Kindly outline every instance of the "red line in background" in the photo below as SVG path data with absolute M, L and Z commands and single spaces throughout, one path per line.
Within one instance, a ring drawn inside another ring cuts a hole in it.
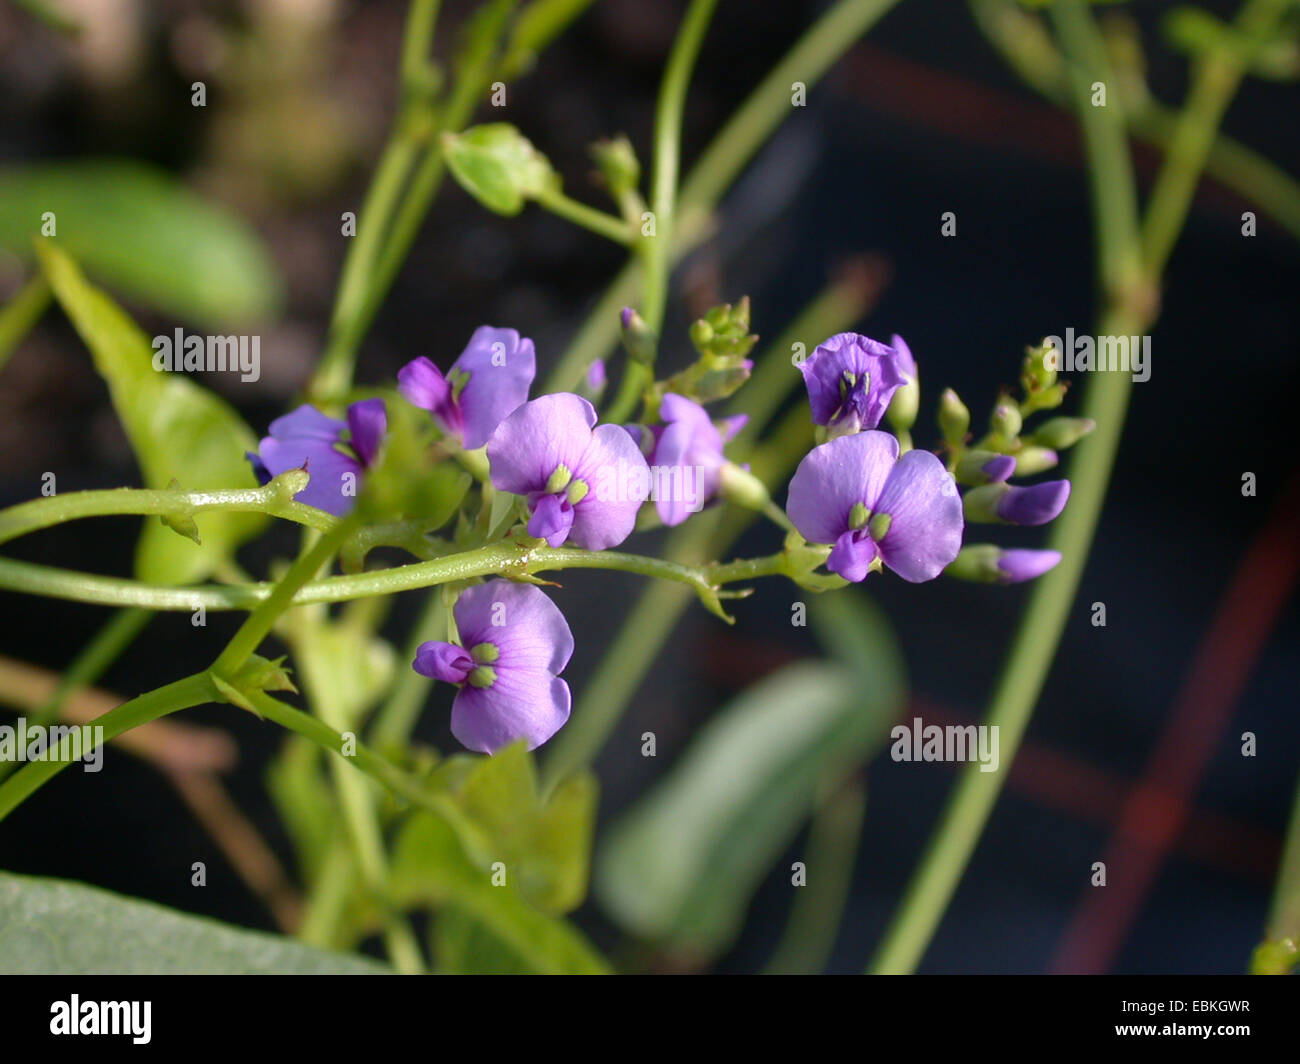
M 1057 973 L 1096 973 L 1108 971 L 1119 952 L 1166 857 L 1189 824 L 1189 802 L 1232 717 L 1235 706 L 1300 573 L 1300 477 L 1295 476 L 1268 524 L 1250 543 L 1201 642 L 1141 781 L 1130 790 L 1104 857 L 1108 885 L 1085 889 L 1048 969 Z

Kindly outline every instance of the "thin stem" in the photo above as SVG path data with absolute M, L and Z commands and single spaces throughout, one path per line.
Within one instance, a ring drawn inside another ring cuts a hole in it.
M 800 81 L 810 88 L 899 0 L 839 0 L 804 34 L 752 92 L 699 158 L 682 185 L 671 251 L 675 263 L 709 234 L 708 216 L 737 176 L 781 123 L 793 113 L 790 94 L 793 81 Z M 605 357 L 618 341 L 620 308 L 635 303 L 643 282 L 642 262 L 637 257 L 617 275 L 547 379 L 546 392 L 573 388 L 594 360 Z
M 38 321 L 50 304 L 52 293 L 43 274 L 38 273 L 22 287 L 0 311 L 0 369 L 4 366 L 17 347 Z
M 146 515 L 188 517 L 207 511 L 258 512 L 286 519 L 307 527 L 325 531 L 337 524 L 337 520 L 321 510 L 285 499 L 273 483 L 261 488 L 198 492 L 122 488 L 69 493 L 31 500 L 0 511 L 0 544 L 29 533 L 72 520 L 98 516 L 128 515 L 137 516 Z
M 133 699 L 95 719 L 94 726 L 102 729 L 102 740 L 108 741 L 131 729 L 176 711 L 220 699 L 210 678 L 205 672 L 184 678 Z M 64 738 L 58 748 L 47 751 L 47 760 L 28 763 L 11 777 L 0 784 L 0 821 L 40 787 L 67 766 L 71 736 Z M 83 749 L 83 756 L 97 747 L 98 741 L 92 737 L 90 750 Z
M 571 198 L 559 190 L 546 190 L 534 197 L 534 202 L 550 212 L 623 246 L 630 246 L 634 238 L 632 232 L 625 220 L 589 206 Z
M 296 584 L 310 566 L 313 573 L 335 547 L 340 525 L 291 571 L 295 591 L 289 592 L 289 578 L 280 584 L 218 585 L 168 587 L 0 558 L 0 589 L 104 605 L 139 606 L 162 611 L 191 611 L 200 607 L 213 611 L 259 609 L 275 598 L 276 609 L 384 595 L 492 575 L 523 579 L 539 573 L 575 568 L 620 571 L 677 582 L 691 587 L 708 609 L 728 620 L 716 596 L 716 584 L 744 579 L 762 565 L 779 572 L 779 556 L 717 567 L 693 567 L 661 559 L 612 551 L 588 551 L 575 548 L 523 548 L 512 542 L 499 543 L 445 557 L 372 572 L 334 576 Z M 276 614 L 273 608 L 256 624 L 257 635 L 237 636 L 242 662 L 269 630 Z

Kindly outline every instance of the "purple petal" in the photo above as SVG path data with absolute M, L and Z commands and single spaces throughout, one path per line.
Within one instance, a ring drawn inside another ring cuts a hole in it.
M 827 569 L 852 582 L 860 582 L 866 578 L 870 565 L 879 553 L 875 543 L 865 531 L 846 531 L 836 541 L 826 563 Z
M 245 452 L 245 457 L 250 463 L 256 480 L 259 486 L 265 486 L 272 478 L 269 471 L 256 452 Z
M 883 563 L 910 583 L 935 579 L 960 551 L 964 522 L 962 502 L 953 477 L 935 455 L 926 451 L 912 450 L 901 457 L 889 477 L 874 509 L 876 514 L 889 514 L 889 530 L 878 543 Z
M 915 380 L 917 375 L 916 363 L 910 349 L 901 336 L 893 334 L 890 345 L 897 353 L 899 369 L 908 382 Z
M 490 754 L 520 739 L 525 740 L 530 750 L 542 745 L 563 726 L 570 714 L 571 695 L 566 682 L 542 670 L 498 670 L 496 681 L 488 688 L 463 687 L 457 695 L 452 707 L 451 732 L 467 749 Z
M 719 431 L 721 438 L 724 443 L 731 441 L 744 427 L 748 423 L 749 415 L 745 414 L 732 415 L 722 419 Z
M 849 527 L 849 515 L 854 505 L 860 503 L 873 510 L 898 455 L 898 442 L 891 434 L 878 431 L 867 431 L 853 435 L 842 436 L 813 448 L 800 463 L 789 485 L 787 513 L 805 540 L 815 543 L 835 543 Z
M 441 681 L 454 684 L 464 683 L 469 674 L 475 667 L 476 663 L 464 648 L 452 643 L 437 641 L 427 641 L 418 646 L 412 666 L 417 673 Z
M 1001 552 L 998 558 L 997 567 L 1006 583 L 1017 583 L 1034 579 L 1055 567 L 1060 561 L 1062 556 L 1060 552 L 1049 550 L 1009 549 Z
M 1050 522 L 1064 509 L 1070 493 L 1070 481 L 1058 480 L 1025 487 L 1011 487 L 997 503 L 996 510 L 998 517 L 1007 522 L 1019 525 L 1034 526 Z
M 574 523 L 575 515 L 573 506 L 560 495 L 546 494 L 537 499 L 527 528 L 530 536 L 545 539 L 550 547 L 559 547 L 565 542 Z
M 821 425 L 846 424 L 854 429 L 873 429 L 878 424 L 895 392 L 904 381 L 894 349 L 857 333 L 840 333 L 824 341 L 799 366 L 808 390 L 813 422 Z M 841 387 L 847 373 L 857 378 L 857 384 L 842 392 Z M 864 374 L 869 376 L 864 390 Z
M 299 437 L 282 440 L 269 435 L 260 442 L 259 453 L 266 469 L 273 476 L 306 466 L 310 477 L 307 487 L 294 497 L 298 501 L 338 516 L 348 511 L 354 503 L 363 471 L 362 466 L 355 458 L 340 451 L 333 440 Z
M 351 435 L 351 445 L 365 467 L 369 467 L 374 461 L 387 428 L 386 408 L 382 399 L 374 398 L 353 403 L 347 409 L 347 420 Z
M 471 649 L 480 643 L 491 642 L 501 654 L 494 665 L 509 668 L 538 669 L 559 674 L 567 664 L 575 648 L 572 633 L 561 611 L 541 589 L 533 585 L 515 583 L 501 578 L 468 588 L 461 593 L 453 610 L 462 643 Z
M 574 507 L 575 515 L 571 535 L 574 544 L 588 550 L 602 550 L 621 544 L 633 530 L 638 512 L 649 491 L 649 471 L 645 458 L 627 431 L 621 425 L 605 424 L 595 428 L 581 457 L 572 468 L 574 478 L 583 480 L 588 486 L 588 492 Z
M 516 330 L 483 326 L 475 330 L 468 345 L 451 368 L 467 373 L 469 378 L 459 394 L 458 401 L 464 425 L 463 445 L 470 450 L 483 446 L 504 419 L 527 400 L 529 390 L 535 375 L 535 352 L 532 340 L 521 336 Z
M 605 388 L 607 381 L 607 371 L 605 361 L 601 359 L 596 359 L 589 366 L 586 374 L 585 381 L 588 391 L 597 395 Z
M 1014 473 L 1017 463 L 1013 456 L 1005 455 L 999 455 L 983 465 L 982 470 L 989 479 L 990 483 L 1004 482 Z
M 571 393 L 555 393 L 524 403 L 503 420 L 493 433 L 487 447 L 492 483 L 497 489 L 523 495 L 542 490 L 558 466 L 565 465 L 572 473 L 592 439 L 592 429 L 597 419 L 595 410 L 587 400 Z M 619 432 L 635 450 L 625 430 L 618 428 Z
M 463 419 L 456 403 L 452 397 L 451 386 L 436 365 L 426 357 L 421 356 L 406 364 L 397 374 L 399 390 L 406 399 L 414 405 L 430 412 L 439 428 L 446 434 L 459 437 L 464 431 Z
M 343 421 L 329 417 L 310 405 L 301 405 L 293 411 L 274 420 L 269 425 L 268 432 L 270 436 L 283 440 L 324 440 L 332 443 L 340 438 L 345 426 Z

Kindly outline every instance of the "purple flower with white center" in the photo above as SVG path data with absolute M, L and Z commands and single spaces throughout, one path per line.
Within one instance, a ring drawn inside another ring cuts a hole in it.
M 596 425 L 597 415 L 589 401 L 570 393 L 556 393 L 523 404 L 498 426 L 486 447 L 492 484 L 499 490 L 525 496 L 530 509 L 529 534 L 545 540 L 553 548 L 569 540 L 590 551 L 619 545 L 633 530 L 638 509 L 649 491 L 649 471 L 639 447 L 621 425 Z
M 816 348 L 799 366 L 808 390 L 813 423 L 828 427 L 832 437 L 875 428 L 881 420 L 895 392 L 908 378 L 901 367 L 898 350 L 856 333 L 845 332 L 832 336 Z
M 443 434 L 458 438 L 467 450 L 484 446 L 502 420 L 527 400 L 528 392 L 535 375 L 535 354 L 533 342 L 513 329 L 483 326 L 475 330 L 468 345 L 445 376 L 428 358 L 422 356 L 411 361 L 398 372 L 399 390 L 413 405 L 428 410 Z
M 697 512 L 720 491 L 723 467 L 728 463 L 723 453 L 724 444 L 732 439 L 748 421 L 747 414 L 724 418 L 719 429 L 702 405 L 674 393 L 666 393 L 661 401 L 660 414 L 664 424 L 643 431 L 639 425 L 627 427 L 643 450 L 649 443 L 651 472 L 661 490 L 655 493 L 656 508 L 664 525 L 674 526 L 683 522 L 692 513 Z
M 497 579 L 462 591 L 453 610 L 460 644 L 432 641 L 420 644 L 411 667 L 420 674 L 459 686 L 451 714 L 451 733 L 469 750 L 490 754 L 515 741 L 525 739 L 531 751 L 547 741 L 564 725 L 570 715 L 571 697 L 567 683 L 559 677 L 573 653 L 574 641 L 566 619 L 552 601 L 538 587 Z
M 800 464 L 789 485 L 787 513 L 802 536 L 811 543 L 834 544 L 826 567 L 851 582 L 863 581 L 876 559 L 911 583 L 934 579 L 959 554 L 964 525 L 962 502 L 953 479 L 936 455 L 912 449 L 900 458 L 898 441 L 888 433 L 871 430 L 837 438 L 813 448 Z
M 1000 552 L 996 565 L 1004 583 L 1018 583 L 1034 579 L 1055 567 L 1061 559 L 1061 553 L 1053 550 L 1008 549 Z
M 386 410 L 382 399 L 369 399 L 353 403 L 347 408 L 346 421 L 329 417 L 310 405 L 304 405 L 270 423 L 268 435 L 260 441 L 258 452 L 246 454 L 260 483 L 264 484 L 272 478 L 290 470 L 306 467 L 311 479 L 307 486 L 294 497 L 298 501 L 338 516 L 347 512 L 353 505 L 364 471 L 374 463 L 387 426 Z

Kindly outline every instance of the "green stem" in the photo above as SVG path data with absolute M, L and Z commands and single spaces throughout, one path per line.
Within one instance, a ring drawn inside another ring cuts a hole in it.
M 709 232 L 708 216 L 741 171 L 782 122 L 791 115 L 791 84 L 801 80 L 810 90 L 861 36 L 899 0 L 839 0 L 801 37 L 783 59 L 763 79 L 702 154 L 682 184 L 671 252 L 674 263 L 700 243 Z M 635 303 L 643 282 L 642 262 L 637 257 L 618 274 L 548 378 L 545 391 L 572 389 L 593 361 L 605 357 L 618 341 L 620 308 Z
M 10 356 L 48 308 L 51 300 L 51 291 L 43 275 L 38 273 L 20 289 L 0 311 L 0 369 L 6 364 Z
M 623 246 L 630 246 L 634 238 L 626 221 L 573 199 L 558 190 L 547 190 L 533 197 L 534 202 L 550 212 Z
M 511 542 L 498 543 L 449 556 L 383 570 L 306 580 L 308 567 L 313 573 L 348 532 L 341 523 L 319 544 L 312 555 L 302 557 L 282 584 L 181 586 L 177 587 L 144 584 L 131 580 L 54 568 L 10 559 L 0 559 L 0 589 L 103 605 L 137 606 L 164 611 L 261 609 L 276 601 L 258 623 L 246 638 L 237 635 L 242 662 L 269 630 L 279 609 L 295 606 L 345 601 L 496 575 L 519 579 L 540 573 L 575 568 L 620 571 L 677 582 L 693 588 L 709 610 L 726 618 L 716 598 L 716 584 L 747 578 L 741 570 L 765 560 L 733 563 L 728 567 L 688 566 L 667 560 L 612 551 L 588 551 L 575 548 L 523 548 Z M 764 564 L 780 566 L 769 558 Z
M 337 525 L 337 520 L 321 510 L 293 501 L 286 501 L 273 482 L 261 488 L 198 492 L 122 488 L 69 493 L 31 500 L 0 511 L 0 544 L 29 533 L 72 520 L 98 516 L 127 515 L 147 515 L 187 517 L 206 511 L 261 512 L 323 531 Z
M 95 719 L 94 726 L 102 729 L 102 740 L 108 741 L 129 730 L 176 711 L 209 702 L 221 700 L 208 675 L 201 673 L 184 678 L 131 700 Z M 48 780 L 68 766 L 68 747 L 71 741 L 69 737 L 64 739 L 56 750 L 47 751 L 48 760 L 29 763 L 0 785 L 0 821 Z M 98 744 L 94 742 L 90 749 L 95 749 Z M 83 749 L 83 756 L 90 751 Z

